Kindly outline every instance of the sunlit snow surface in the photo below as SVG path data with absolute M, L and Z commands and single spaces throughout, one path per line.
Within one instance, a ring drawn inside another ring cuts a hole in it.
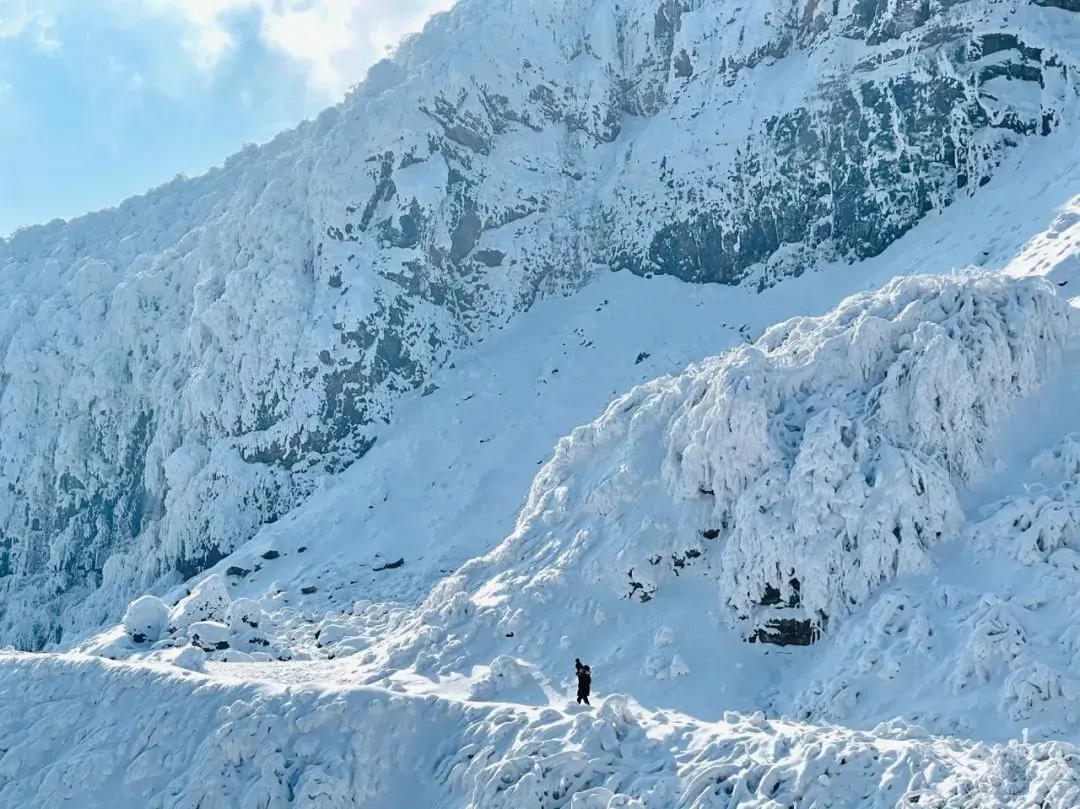
M 42 655 L 0 652 L 0 806 L 180 809 L 567 807 L 571 809 L 754 807 L 1077 807 L 1080 801 L 1080 397 L 1080 340 L 1069 300 L 1080 288 L 1080 166 L 1070 131 L 1018 147 L 979 194 L 932 215 L 876 259 L 824 267 L 763 292 L 606 273 L 572 297 L 543 300 L 468 350 L 457 350 L 427 388 L 405 397 L 368 455 L 207 572 L 133 602 L 116 627 L 89 630 Z M 829 616 L 814 647 L 778 647 L 744 640 L 764 614 L 755 594 L 795 571 L 800 578 L 800 616 Z M 246 308 L 242 283 L 226 295 L 270 333 L 295 314 L 295 288 L 258 288 L 268 306 Z M 162 322 L 202 349 L 252 326 L 210 306 L 203 330 Z M 166 473 L 189 483 L 201 469 L 229 469 L 196 453 L 172 455 Z M 574 657 L 594 666 L 593 707 L 572 706 Z M 191 399 L 231 418 L 243 397 L 229 385 L 224 399 Z M 171 385 L 179 369 L 135 364 L 154 384 Z M 105 267 L 90 268 L 79 289 L 111 288 Z M 191 514 L 213 487 L 208 480 L 186 488 Z M 177 526 L 174 542 L 202 541 L 191 526 Z M 46 377 L 57 358 L 29 353 Z M 82 406 L 92 393 L 72 388 L 66 400 Z M 114 371 L 106 351 L 96 372 L 106 379 Z M 998 274 L 953 273 L 972 265 Z
M 1080 801 L 1080 641 L 1074 617 L 1080 613 L 1080 413 L 1076 374 L 1080 345 L 1068 300 L 1080 238 L 1066 171 L 1051 171 L 1046 153 L 1020 156 L 1043 169 L 925 223 L 881 257 L 860 267 L 829 267 L 761 294 L 614 274 L 570 299 L 543 302 L 443 372 L 428 395 L 415 395 L 365 461 L 188 586 L 134 604 L 123 625 L 75 643 L 76 652 L 0 656 L 0 803 L 6 806 L 215 807 L 481 807 L 1076 806 Z M 799 567 L 807 609 L 831 615 L 820 640 L 810 648 L 745 643 L 756 609 L 749 597 L 780 560 Z M 594 707 L 572 706 L 574 656 L 594 665 Z M 738 530 L 751 513 L 777 527 L 770 543 Z M 859 565 L 840 550 L 844 530 L 860 538 Z M 889 490 L 877 502 L 866 490 L 868 469 Z M 997 275 L 949 274 L 979 259 Z M 645 602 L 627 584 L 630 567 L 652 594 Z M 697 532 L 718 526 L 731 513 L 731 529 L 708 541 Z M 678 569 L 668 560 L 692 547 L 702 552 Z M 802 521 L 812 518 L 830 530 L 817 537 Z M 923 496 L 913 495 L 913 468 L 926 484 Z

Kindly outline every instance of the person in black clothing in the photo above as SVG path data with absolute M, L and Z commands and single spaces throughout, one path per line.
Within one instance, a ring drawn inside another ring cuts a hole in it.
M 575 666 L 578 683 L 577 698 L 577 703 L 589 705 L 589 696 L 591 688 L 591 671 L 589 665 L 583 665 L 579 659 L 575 659 Z

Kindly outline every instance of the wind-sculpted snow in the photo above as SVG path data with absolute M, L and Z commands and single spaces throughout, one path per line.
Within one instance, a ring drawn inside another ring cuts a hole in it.
M 45 809 L 67 806 L 161 809 L 248 809 L 293 806 L 303 809 L 423 806 L 445 809 L 519 809 L 530 806 L 566 806 L 572 809 L 717 809 L 735 806 L 763 809 L 787 805 L 864 809 L 919 805 L 947 809 L 992 809 L 1028 806 L 1071 809 L 1080 798 L 1080 769 L 1073 747 L 1059 743 L 986 745 L 931 738 L 910 729 L 883 727 L 873 734 L 730 714 L 719 723 L 700 723 L 682 715 L 646 711 L 622 697 L 611 696 L 592 713 L 412 695 L 362 688 L 299 688 L 210 680 L 200 675 L 81 658 L 0 654 L 0 804 Z
M 108 212 L 25 231 L 0 244 L 2 389 L 0 400 L 0 638 L 33 648 L 118 615 L 135 592 L 166 589 L 211 565 L 306 498 L 370 448 L 403 393 L 423 385 L 457 348 L 484 339 L 540 298 L 575 291 L 609 267 L 692 280 L 769 284 L 829 259 L 853 261 L 879 254 L 920 220 L 980 191 L 1024 138 L 1052 136 L 1075 108 L 1077 47 L 1071 11 L 1021 2 L 840 2 L 697 0 L 675 3 L 542 0 L 464 0 L 378 66 L 343 104 L 263 147 L 246 149 L 206 177 L 176 181 Z

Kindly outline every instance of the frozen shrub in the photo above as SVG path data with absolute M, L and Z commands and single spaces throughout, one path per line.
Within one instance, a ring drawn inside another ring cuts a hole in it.
M 145 595 L 130 603 L 123 617 L 123 627 L 126 635 L 136 644 L 154 643 L 161 639 L 169 624 L 169 608 L 160 598 L 150 595 Z
M 251 599 L 241 598 L 230 603 L 227 613 L 227 623 L 232 633 L 242 633 L 257 628 L 264 622 L 265 618 L 262 608 L 259 603 Z
M 211 621 L 224 622 L 228 620 L 228 612 L 231 601 L 224 582 L 220 575 L 213 574 L 200 581 L 188 596 L 181 600 L 171 611 L 170 620 L 172 627 L 177 631 L 183 633 L 194 623 L 202 621 Z
M 213 621 L 201 621 L 192 624 L 187 631 L 191 644 L 207 652 L 224 650 L 229 648 L 230 632 L 228 626 L 222 623 Z
M 895 279 L 878 291 L 852 296 L 825 316 L 797 318 L 771 328 L 758 340 L 674 375 L 649 382 L 613 402 L 601 417 L 561 440 L 552 459 L 538 474 L 514 533 L 494 552 L 462 569 L 512 602 L 506 609 L 555 600 L 582 575 L 607 584 L 624 596 L 649 601 L 679 572 L 668 560 L 710 567 L 733 617 L 756 621 L 770 604 L 790 611 L 786 618 L 818 623 L 866 602 L 886 581 L 927 569 L 929 547 L 956 538 L 964 521 L 956 487 L 975 481 L 993 460 L 991 437 L 1016 398 L 1035 392 L 1063 344 L 1075 333 L 1075 319 L 1067 302 L 1043 279 L 974 274 L 953 277 L 917 276 Z M 704 538 L 715 551 L 686 556 L 685 537 Z M 433 608 L 465 614 L 446 594 Z

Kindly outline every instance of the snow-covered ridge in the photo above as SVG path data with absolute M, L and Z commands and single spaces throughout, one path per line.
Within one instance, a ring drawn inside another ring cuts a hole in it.
M 456 348 L 485 338 L 540 298 L 578 289 L 608 267 L 705 281 L 774 280 L 828 259 L 874 256 L 926 215 L 980 190 L 1009 151 L 1027 138 L 1053 134 L 1074 107 L 1077 54 L 1072 13 L 1022 2 L 736 2 L 464 1 L 379 66 L 344 104 L 262 148 L 246 150 L 206 177 L 172 183 L 115 210 L 22 232 L 0 246 L 0 350 L 3 354 L 0 455 L 0 639 L 31 647 L 118 616 L 133 593 L 178 583 L 220 559 L 264 525 L 279 518 L 368 450 L 404 392 L 420 387 Z
M 1080 797 L 1080 772 L 1072 746 L 1057 743 L 988 745 L 937 739 L 899 728 L 882 727 L 878 735 L 730 714 L 720 723 L 699 723 L 683 715 L 645 710 L 622 697 L 609 697 L 597 711 L 575 714 L 498 702 L 479 703 L 366 688 L 286 688 L 207 679 L 199 675 L 83 659 L 2 654 L 0 658 L 0 796 L 3 805 L 49 809 L 67 806 L 184 809 L 391 807 L 518 809 L 527 806 L 565 806 L 571 809 L 718 809 L 735 805 L 749 809 L 805 804 L 863 808 L 926 805 L 940 808 L 1030 806 L 1071 809 Z M 70 739 L 61 750 L 50 742 Z

